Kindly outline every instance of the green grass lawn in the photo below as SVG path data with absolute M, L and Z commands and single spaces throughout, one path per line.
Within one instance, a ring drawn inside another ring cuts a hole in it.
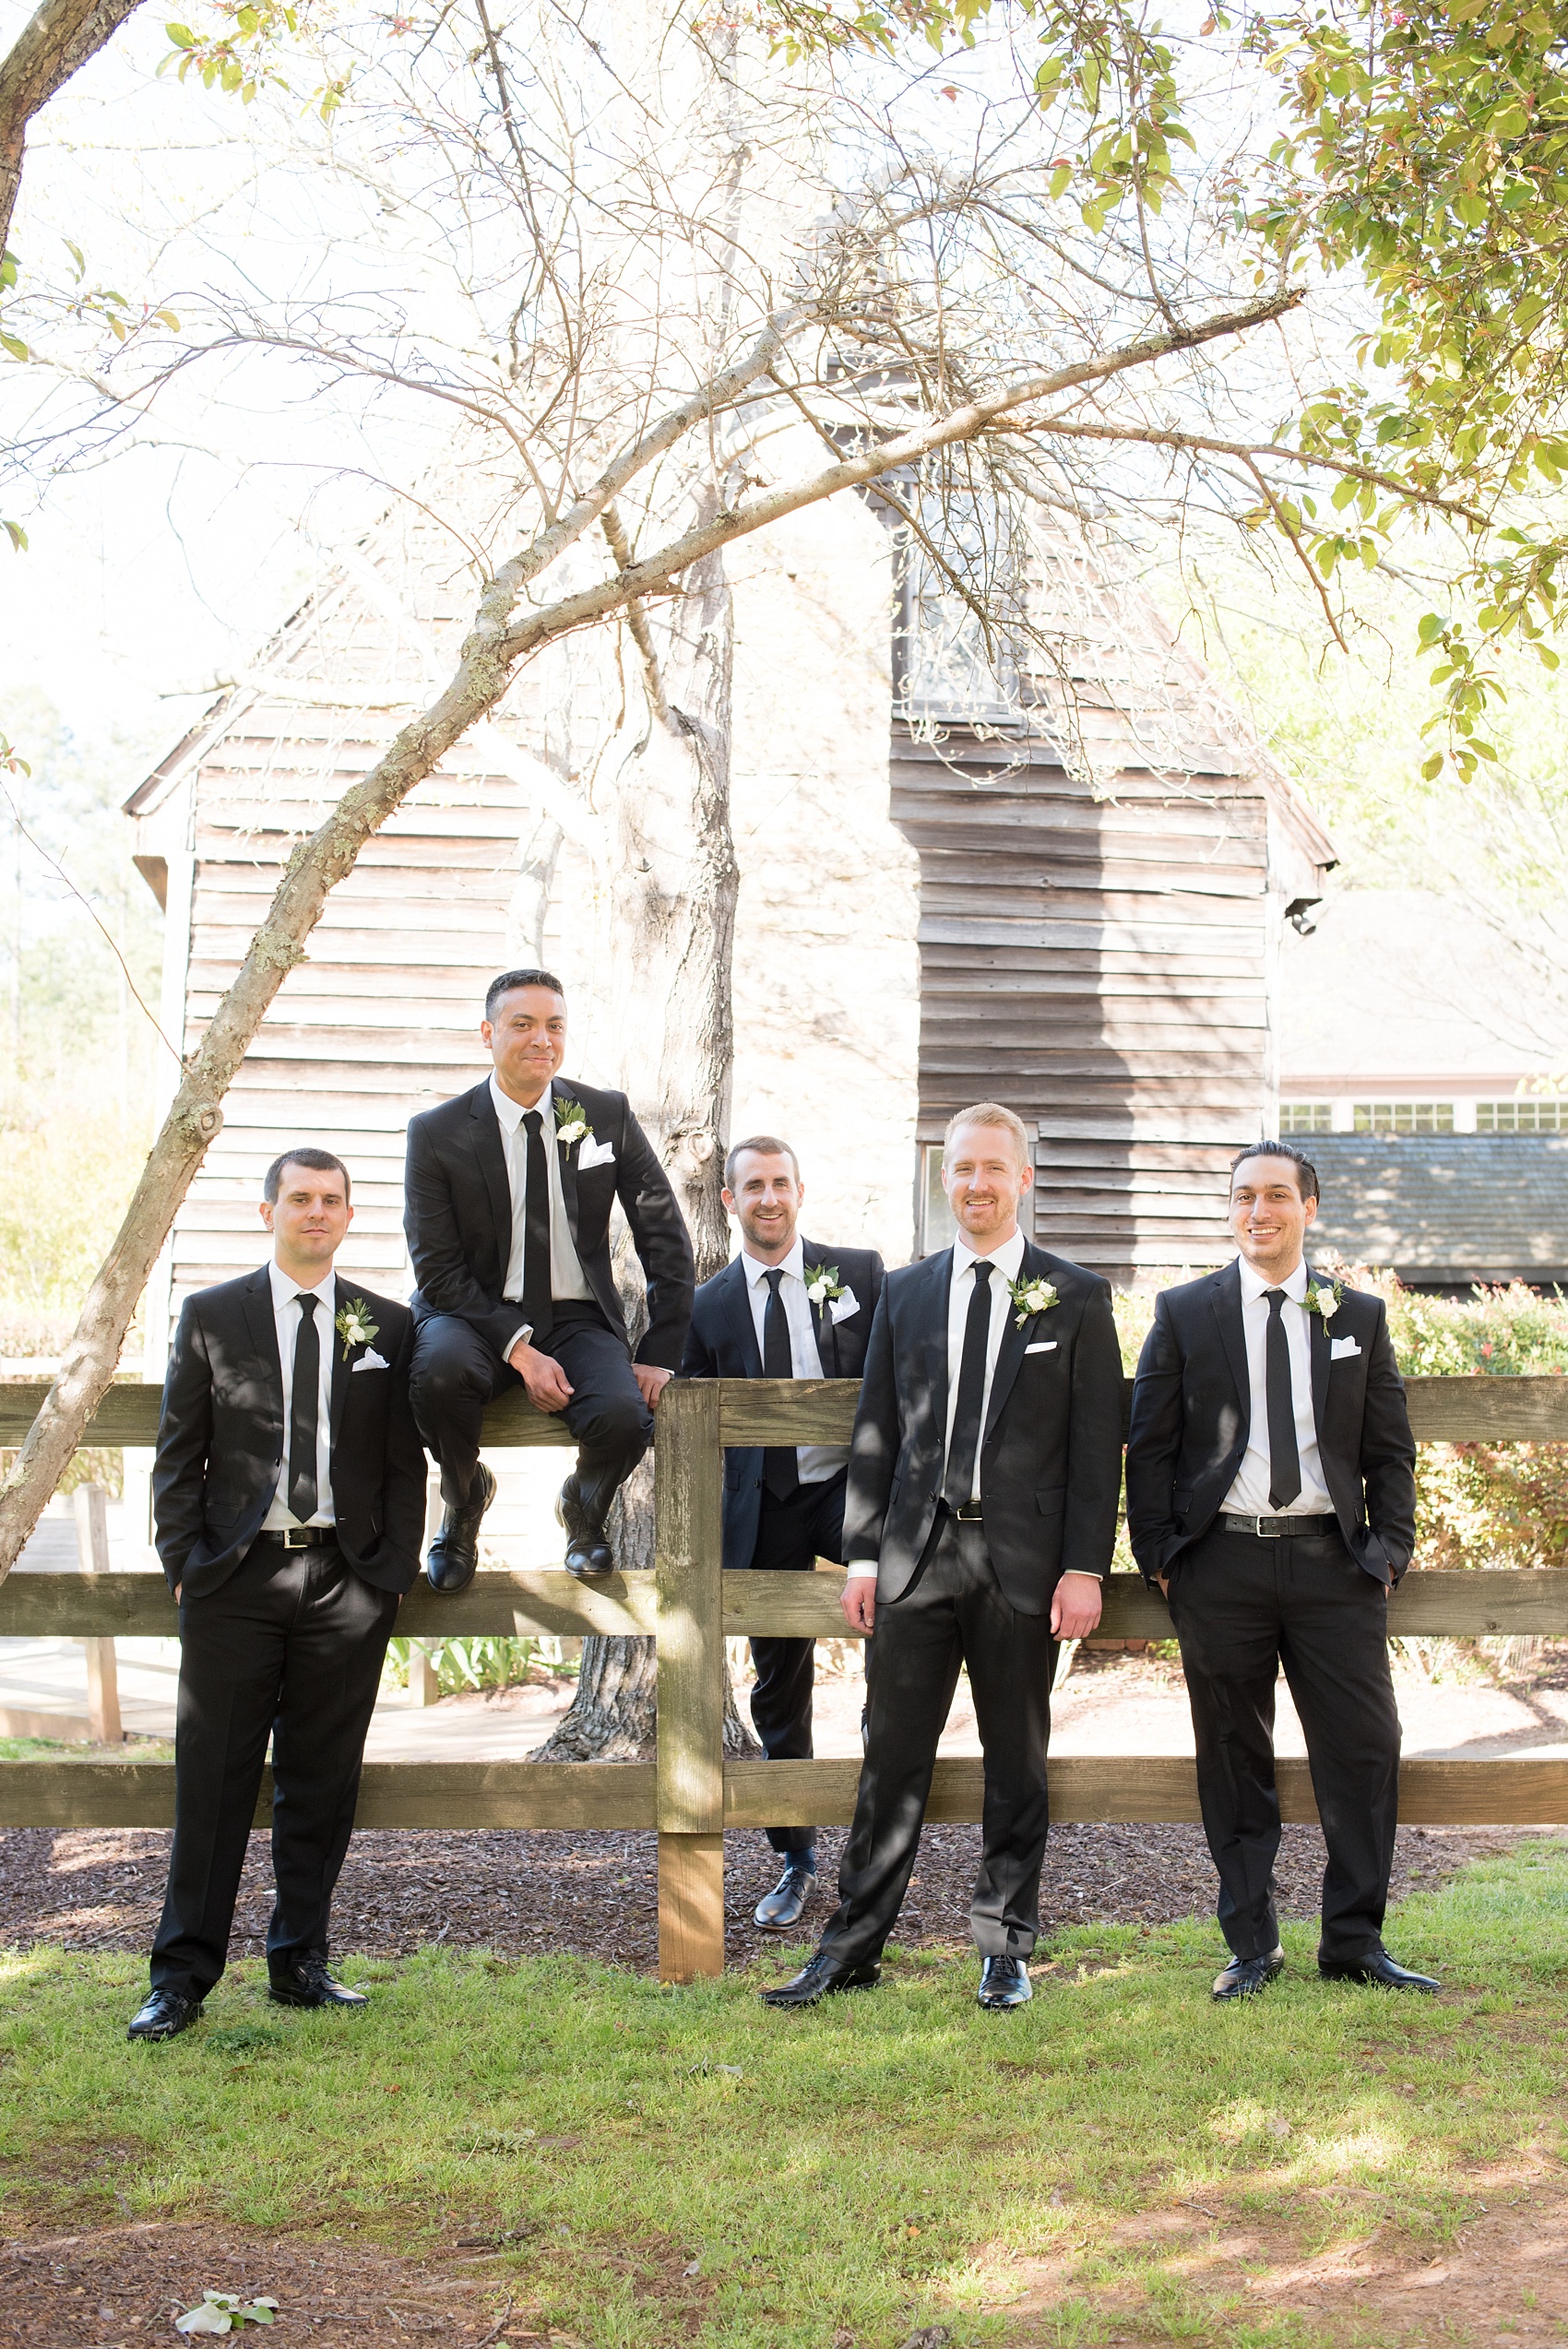
M 1286 2227 L 1294 2255 L 1390 2224 L 1431 2248 L 1474 2213 L 1500 2163 L 1566 2151 L 1568 1844 L 1547 1841 L 1473 1867 L 1446 1889 L 1409 1900 L 1389 1928 L 1396 1953 L 1444 1977 L 1439 2001 L 1319 1984 L 1309 1928 L 1288 1929 L 1289 1975 L 1243 2011 L 1216 2010 L 1206 1996 L 1218 1946 L 1213 1928 L 1075 1929 L 1042 1949 L 1034 2005 L 1011 2018 L 979 2014 L 973 1961 L 896 1954 L 882 1989 L 790 2017 L 760 2009 L 754 1975 L 681 1991 L 581 1962 L 431 1952 L 407 1962 L 343 1961 L 374 2002 L 361 2018 L 293 2014 L 269 2006 L 259 1964 L 235 1968 L 194 2032 L 162 2048 L 130 2046 L 122 2035 L 146 1975 L 129 1957 L 36 1952 L 0 1959 L 0 2231 L 181 2214 L 419 2247 L 501 2239 L 497 2273 L 529 2316 L 509 2331 L 559 2331 L 591 2348 L 826 2349 L 840 2330 L 863 2349 L 897 2349 L 919 2325 L 945 2323 L 959 2343 L 1003 2337 L 1009 2296 L 1055 2275 L 1028 2341 L 1091 2344 L 1122 2331 L 1253 2349 L 1320 2338 L 1302 2318 L 1229 2313 L 1150 2223 L 1169 2212 Z

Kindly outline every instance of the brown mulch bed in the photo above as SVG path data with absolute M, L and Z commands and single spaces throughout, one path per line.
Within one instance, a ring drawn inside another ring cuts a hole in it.
M 329 2236 L 266 2236 L 199 2223 L 157 2222 L 72 2235 L 20 2236 L 0 2245 L 0 2342 L 8 2349 L 124 2349 L 153 2336 L 172 2338 L 172 2318 L 199 2304 L 206 2290 L 276 2299 L 279 2310 L 271 2330 L 244 2332 L 246 2341 L 388 2343 L 423 2335 L 463 2349 L 480 2349 L 504 2331 L 515 2349 L 537 2338 L 504 2286 L 487 2280 L 484 2254 L 464 2265 L 461 2246 L 448 2262 L 403 2259 Z
M 396 1958 L 434 1943 L 480 1947 L 506 1956 L 562 1950 L 648 1972 L 657 1963 L 656 1836 L 641 1832 L 483 1831 L 461 1833 L 364 1832 L 353 1839 L 334 1906 L 334 1942 L 338 1951 Z M 77 1949 L 147 1950 L 160 1907 L 170 1838 L 163 1831 L 16 1829 L 0 1833 L 0 1947 L 45 1943 Z M 1178 1825 L 1065 1825 L 1051 1831 L 1040 1908 L 1045 1930 L 1077 1922 L 1164 1923 L 1213 1915 L 1215 1881 L 1200 1829 Z M 980 1836 L 976 1826 L 928 1826 L 897 1939 L 906 1947 L 963 1944 Z M 1399 1831 L 1392 1894 L 1431 1886 L 1472 1857 L 1510 1849 L 1525 1830 L 1483 1827 Z M 742 1964 L 769 1945 L 751 1923 L 751 1907 L 776 1879 L 778 1864 L 760 1833 L 734 1833 L 726 1840 L 730 1961 Z M 1319 1830 L 1305 1825 L 1286 1827 L 1277 1871 L 1283 1914 L 1305 1918 L 1315 1914 L 1324 1857 Z M 232 1947 L 234 1956 L 262 1953 L 272 1884 L 268 1838 L 252 1835 Z M 799 1938 L 808 1940 L 827 1917 L 844 1830 L 822 1834 L 823 1888 Z

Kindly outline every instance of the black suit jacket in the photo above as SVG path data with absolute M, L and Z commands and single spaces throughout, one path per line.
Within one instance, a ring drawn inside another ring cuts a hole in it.
M 718 1275 L 697 1288 L 680 1374 L 685 1378 L 758 1378 L 764 1373 L 742 1260 L 737 1257 Z M 836 1267 L 840 1283 L 855 1296 L 856 1311 L 835 1322 L 829 1309 L 811 1308 L 824 1378 L 858 1379 L 862 1373 L 871 1330 L 885 1275 L 884 1261 L 873 1251 L 831 1248 L 803 1240 L 803 1266 Z M 759 1448 L 734 1449 L 724 1453 L 723 1564 L 727 1568 L 749 1568 L 754 1552 L 760 1514 L 764 1453 Z
M 1128 1529 L 1137 1564 L 1150 1583 L 1209 1530 L 1236 1476 L 1250 1437 L 1251 1398 L 1238 1263 L 1159 1294 L 1134 1382 L 1126 1465 Z M 1321 1463 L 1341 1533 L 1362 1569 L 1384 1584 L 1398 1582 L 1408 1565 L 1415 1541 L 1415 1446 L 1382 1299 L 1348 1289 L 1332 1319 L 1311 1315 L 1312 1393 Z M 1334 1358 L 1334 1341 L 1349 1339 L 1359 1350 Z
M 519 1328 L 520 1308 L 502 1300 L 514 1227 L 505 1145 L 487 1079 L 474 1089 L 410 1121 L 405 1179 L 405 1228 L 422 1303 L 434 1311 L 461 1316 L 481 1332 L 500 1357 Z M 609 1230 L 612 1207 L 618 1197 L 647 1278 L 648 1325 L 635 1358 L 673 1371 L 679 1363 L 692 1310 L 695 1271 L 690 1241 L 670 1180 L 623 1094 L 595 1089 L 564 1077 L 555 1081 L 564 1094 L 581 1103 L 597 1142 L 612 1146 L 614 1160 L 580 1170 L 581 1144 L 557 1145 L 567 1217 L 588 1288 L 613 1328 L 625 1332 L 612 1267 Z
M 243 1561 L 261 1529 L 283 1461 L 286 1441 L 281 1373 L 268 1269 L 260 1270 L 190 1296 L 183 1309 L 165 1379 L 152 1482 L 157 1546 L 170 1585 L 196 1597 L 219 1588 Z M 332 1496 L 339 1547 L 350 1567 L 369 1584 L 402 1594 L 420 1572 L 427 1466 L 407 1395 L 413 1324 L 407 1306 L 375 1295 L 339 1275 L 336 1283 L 337 1310 L 362 1299 L 377 1332 L 372 1345 L 345 1349 L 335 1329 L 322 1335 L 332 1346 L 330 1430 Z M 386 1370 L 354 1367 L 372 1350 L 388 1364 Z
M 1010 1310 L 997 1358 L 980 1453 L 980 1492 L 987 1548 L 1001 1589 L 1019 1614 L 1043 1616 L 1063 1571 L 1107 1575 L 1112 1557 L 1121 1483 L 1122 1370 L 1109 1285 L 1099 1276 L 1027 1242 L 1019 1277 L 1049 1279 L 1059 1294 L 1056 1304 L 1022 1324 Z M 911 1583 L 932 1530 L 944 1474 L 948 1398 L 948 1312 L 952 1266 L 951 1249 L 888 1275 L 873 1324 L 852 1441 L 845 1518 L 845 1559 L 878 1561 L 877 1600 L 896 1601 Z

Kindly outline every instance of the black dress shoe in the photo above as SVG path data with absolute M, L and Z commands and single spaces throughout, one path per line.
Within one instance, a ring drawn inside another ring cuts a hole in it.
M 796 1926 L 818 1883 L 814 1855 L 804 1854 L 790 1857 L 777 1886 L 758 1903 L 753 1915 L 755 1925 L 765 1930 L 783 1932 Z
M 331 1976 L 325 1958 L 303 1958 L 271 1976 L 267 1996 L 276 2002 L 297 2008 L 321 2008 L 361 2009 L 370 2004 L 366 1995 L 342 1985 Z
M 1435 1993 L 1443 1987 L 1436 1978 L 1403 1968 L 1381 1949 L 1368 1958 L 1357 1961 L 1319 1960 L 1319 1974 L 1325 1980 L 1343 1981 L 1428 1994 Z
M 581 1580 L 611 1574 L 614 1570 L 613 1555 L 605 1538 L 602 1522 L 583 1501 L 576 1475 L 566 1477 L 556 1501 L 555 1513 L 568 1537 L 564 1562 L 566 1570 Z
M 1284 1955 L 1282 1948 L 1277 1945 L 1271 1952 L 1247 1959 L 1233 1957 L 1213 1983 L 1211 1996 L 1216 2002 L 1229 2002 L 1257 1996 L 1284 1970 Z
M 127 2039 L 155 2042 L 170 2039 L 186 2030 L 202 2016 L 203 2000 L 168 1988 L 153 1989 L 127 2027 Z
M 459 1508 L 449 1505 L 445 1510 L 442 1525 L 433 1540 L 426 1560 L 426 1573 L 433 1590 L 443 1596 L 456 1595 L 468 1586 L 476 1572 L 479 1561 L 478 1540 L 481 1522 L 496 1494 L 496 1481 L 491 1470 L 481 1463 L 479 1471 L 479 1496 Z
M 881 1964 L 875 1961 L 847 1964 L 819 1952 L 795 1976 L 783 1985 L 760 1992 L 761 2001 L 774 2008 L 792 2009 L 813 2007 L 824 1998 L 842 1992 L 873 1988 L 880 1981 Z
M 1033 1994 L 1026 1963 L 1022 1959 L 1004 1955 L 985 1957 L 976 2001 L 983 2009 L 989 2011 L 1005 2011 L 1028 2003 Z

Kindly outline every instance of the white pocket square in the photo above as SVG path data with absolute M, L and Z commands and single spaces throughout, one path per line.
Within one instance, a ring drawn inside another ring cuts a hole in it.
M 390 1364 L 373 1348 L 367 1348 L 364 1354 L 351 1365 L 353 1373 L 368 1370 L 385 1370 L 390 1368 Z
M 583 1140 L 579 1151 L 577 1164 L 579 1172 L 614 1163 L 616 1155 L 612 1145 L 606 1142 L 601 1143 L 591 1134 Z
M 1331 1361 L 1359 1356 L 1361 1350 L 1356 1339 L 1352 1336 L 1331 1338 Z
M 846 1287 L 841 1295 L 829 1300 L 830 1318 L 833 1323 L 837 1323 L 859 1311 L 859 1302 L 853 1291 Z
M 1036 1354 L 1056 1349 L 1058 1341 L 1039 1341 L 1028 1344 L 1024 1350 L 1026 1355 Z

